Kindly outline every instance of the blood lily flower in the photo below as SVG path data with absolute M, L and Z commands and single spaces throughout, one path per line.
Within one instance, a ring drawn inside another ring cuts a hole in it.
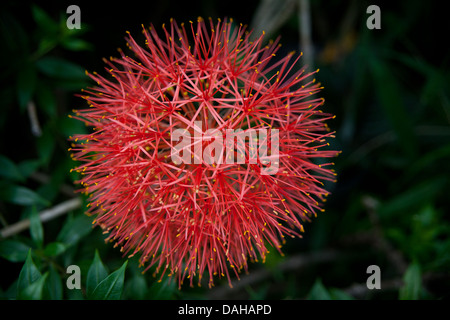
M 72 136 L 72 158 L 80 163 L 74 170 L 81 174 L 82 191 L 89 195 L 87 214 L 95 216 L 94 224 L 99 225 L 113 242 L 129 257 L 138 255 L 145 272 L 150 268 L 162 279 L 164 275 L 175 276 L 180 286 L 186 278 L 192 286 L 195 276 L 200 284 L 207 274 L 209 286 L 213 285 L 215 276 L 229 278 L 248 268 L 248 261 L 264 260 L 271 246 L 280 251 L 285 237 L 301 237 L 302 224 L 322 209 L 320 201 L 328 195 L 322 182 L 335 180 L 335 174 L 326 159 L 336 156 L 338 152 L 328 150 L 326 138 L 334 136 L 325 122 L 334 116 L 320 111 L 325 99 L 313 97 L 321 90 L 320 84 L 315 82 L 314 75 L 296 67 L 300 55 L 291 53 L 280 59 L 274 58 L 280 47 L 277 40 L 263 46 L 263 34 L 254 39 L 244 26 L 235 25 L 231 19 L 215 23 L 198 18 L 197 23 L 178 24 L 173 20 L 158 33 L 154 28 L 143 28 L 145 46 L 138 44 L 129 33 L 126 37 L 131 56 L 120 50 L 120 58 L 105 59 L 108 76 L 87 73 L 98 85 L 83 92 L 82 97 L 88 102 L 89 108 L 74 111 L 73 117 L 92 127 L 92 133 Z M 238 137 L 235 149 L 226 147 L 226 143 L 207 134 L 208 130 L 226 136 L 227 132 L 246 132 L 248 139 Z M 175 149 L 182 137 L 172 138 L 180 130 L 195 138 L 184 143 L 182 149 Z M 216 159 L 224 159 L 228 156 L 241 156 L 240 161 L 207 161 L 200 155 L 205 153 Z M 193 161 L 174 161 L 174 150 L 177 156 L 187 156 Z M 263 172 L 269 166 L 275 167 L 273 171 Z

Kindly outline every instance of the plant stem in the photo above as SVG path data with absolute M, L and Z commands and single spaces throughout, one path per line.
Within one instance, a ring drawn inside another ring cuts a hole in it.
M 49 209 L 41 211 L 39 215 L 41 222 L 45 222 L 53 219 L 68 212 L 76 209 L 80 207 L 82 203 L 81 198 L 74 198 L 61 203 Z M 5 228 L 0 230 L 0 234 L 1 238 L 6 238 L 12 236 L 25 230 L 29 228 L 30 222 L 27 218 Z

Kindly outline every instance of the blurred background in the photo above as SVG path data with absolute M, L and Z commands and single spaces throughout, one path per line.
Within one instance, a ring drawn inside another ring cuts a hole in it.
M 166 0 L 141 2 L 47 1 L 1 1 L 0 10 L 0 297 L 4 299 L 84 299 L 88 298 L 133 299 L 441 299 L 450 298 L 450 164 L 450 69 L 448 35 L 450 30 L 447 16 L 437 1 L 355 1 L 317 0 L 183 1 Z M 66 117 L 74 109 L 85 108 L 84 101 L 74 95 L 91 84 L 84 70 L 103 72 L 102 57 L 117 56 L 117 47 L 126 48 L 124 39 L 126 30 L 142 41 L 141 24 L 159 27 L 173 18 L 180 22 L 194 20 L 199 16 L 217 18 L 232 17 L 236 23 L 247 24 L 258 33 L 265 29 L 267 40 L 281 36 L 282 55 L 294 50 L 305 52 L 301 62 L 321 71 L 315 76 L 326 88 L 320 93 L 326 100 L 323 110 L 337 115 L 329 124 L 337 138 L 328 140 L 333 148 L 343 153 L 335 160 L 338 182 L 326 186 L 332 193 L 325 204 L 325 212 L 306 225 L 303 239 L 290 239 L 284 248 L 284 257 L 273 250 L 265 264 L 251 264 L 249 275 L 243 274 L 231 290 L 226 281 L 217 281 L 214 288 L 185 286 L 179 291 L 176 283 L 165 280 L 159 283 L 148 273 L 141 275 L 136 258 L 129 259 L 127 266 L 118 249 L 104 243 L 100 229 L 91 229 L 91 218 L 84 215 L 85 199 L 74 193 L 76 174 L 69 171 L 75 165 L 69 157 L 67 137 L 87 130 L 80 122 Z M 81 8 L 81 29 L 68 30 L 66 7 L 75 3 Z M 68 265 L 79 265 L 81 272 L 81 290 L 69 290 L 66 285 Z M 377 4 L 381 10 L 381 29 L 367 29 L 367 6 Z M 369 290 L 366 284 L 370 265 L 380 266 L 381 289 Z M 116 295 L 105 295 L 101 289 L 114 284 Z

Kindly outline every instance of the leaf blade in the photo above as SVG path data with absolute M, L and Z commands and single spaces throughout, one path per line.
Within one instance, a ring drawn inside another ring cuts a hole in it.
M 21 111 L 25 110 L 35 91 L 37 77 L 35 67 L 31 63 L 27 63 L 18 71 L 17 82 L 16 87 L 18 100 Z
M 38 248 L 42 248 L 43 244 L 44 233 L 42 223 L 38 212 L 35 205 L 33 207 L 29 218 L 30 222 L 30 231 L 31 237 L 34 242 Z
M 18 296 L 24 290 L 29 287 L 32 283 L 36 282 L 41 276 L 41 274 L 35 265 L 32 259 L 31 252 L 31 248 L 28 252 L 26 260 L 20 272 L 17 284 L 17 288 Z
M 400 288 L 399 295 L 399 300 L 418 300 L 420 297 L 420 293 L 422 286 L 421 272 L 419 264 L 417 262 L 413 262 L 408 268 L 405 273 L 403 278 L 404 286 Z
M 94 258 L 90 267 L 88 271 L 86 283 L 86 294 L 89 299 L 92 295 L 95 289 L 99 284 L 102 281 L 108 276 L 108 272 L 103 264 L 99 255 L 98 250 L 97 251 L 96 249 Z
M 20 168 L 11 160 L 5 156 L 1 155 L 0 156 L 0 177 L 1 177 L 15 181 L 23 182 L 25 180 L 24 177 L 21 172 Z
M 85 236 L 92 231 L 92 223 L 90 218 L 84 214 L 80 214 L 73 218 L 69 218 L 64 225 L 57 237 L 56 241 L 64 244 L 68 247 L 72 246 Z
M 86 80 L 86 76 L 84 70 L 78 65 L 63 59 L 55 57 L 44 57 L 37 61 L 36 64 L 37 67 L 41 72 L 50 77 L 59 79 L 82 80 Z
M 63 287 L 62 280 L 59 274 L 53 266 L 51 264 L 49 271 L 48 281 L 46 283 L 46 288 L 50 299 L 53 300 L 62 300 L 63 298 Z
M 26 260 L 28 252 L 31 248 L 29 246 L 19 241 L 7 239 L 0 242 L 0 256 L 11 262 L 22 262 Z
M 65 244 L 58 242 L 50 242 L 44 249 L 44 254 L 48 257 L 55 257 L 61 254 L 66 251 L 67 247 Z
M 411 157 L 416 154 L 417 148 L 415 137 L 411 120 L 408 115 L 402 100 L 401 91 L 398 83 L 394 76 L 389 72 L 389 68 L 379 59 L 372 55 L 370 55 L 369 65 L 375 84 L 379 102 L 387 118 L 394 130 L 406 155 Z
M 41 276 L 41 277 L 31 284 L 21 292 L 19 294 L 19 299 L 26 300 L 41 300 L 42 298 L 44 286 L 45 286 L 47 277 L 48 277 L 48 272 Z
M 46 206 L 51 205 L 49 201 L 45 199 L 35 192 L 25 187 L 13 184 L 2 184 L 2 188 L 0 194 L 0 199 L 1 199 L 14 204 L 26 206 L 33 205 L 42 205 Z
M 308 295 L 308 299 L 311 300 L 332 300 L 332 298 L 330 294 L 323 284 L 321 280 L 321 279 L 318 278 L 315 282 L 313 286 Z

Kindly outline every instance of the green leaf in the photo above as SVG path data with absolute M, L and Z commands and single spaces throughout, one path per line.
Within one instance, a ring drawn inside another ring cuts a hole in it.
M 92 294 L 91 299 L 98 300 L 119 300 L 122 294 L 124 283 L 125 272 L 128 261 L 126 261 L 119 269 L 112 273 L 106 278 L 97 285 Z
M 54 85 L 64 90 L 71 91 L 75 91 L 79 92 L 81 89 L 86 87 L 89 83 L 88 80 L 90 80 L 86 78 L 84 79 L 58 79 L 56 80 Z
M 37 24 L 36 36 L 39 40 L 39 44 L 38 49 L 32 58 L 37 58 L 42 56 L 54 48 L 55 48 L 58 43 L 60 35 L 58 23 L 54 20 L 43 10 L 35 5 L 32 5 L 32 11 L 33 17 Z
M 19 275 L 17 286 L 17 291 L 19 295 L 24 290 L 29 287 L 32 283 L 36 282 L 40 277 L 41 279 L 41 275 L 34 263 L 31 256 L 31 248 L 28 252 L 26 260 L 23 266 Z
M 24 300 L 42 300 L 43 290 L 48 276 L 48 272 L 41 277 L 34 282 L 30 284 L 27 288 L 20 292 L 18 298 Z
M 333 300 L 355 300 L 352 296 L 348 294 L 344 291 L 339 289 L 333 288 L 332 287 L 329 291 L 331 296 Z
M 413 262 L 408 268 L 405 273 L 403 278 L 404 286 L 400 288 L 399 295 L 399 300 L 415 300 L 419 299 L 422 285 L 421 272 L 419 264 L 417 262 Z
M 1 155 L 0 156 L 0 177 L 8 179 L 14 181 L 18 181 L 22 182 L 25 180 L 18 166 L 11 160 L 5 156 Z
M 41 163 L 44 164 L 49 164 L 55 147 L 55 136 L 50 127 L 50 126 L 46 125 L 43 129 L 42 134 L 37 140 L 37 149 Z
M 402 193 L 397 195 L 381 206 L 379 212 L 381 217 L 386 217 L 387 218 L 413 210 L 432 200 L 442 189 L 445 184 L 446 179 L 442 177 L 422 182 L 415 186 L 409 186 L 411 187 Z
M 25 160 L 19 163 L 18 165 L 18 169 L 23 177 L 27 178 L 28 177 L 38 169 L 41 164 L 40 160 L 32 159 L 30 160 Z
M 51 264 L 49 270 L 49 275 L 48 280 L 46 284 L 46 288 L 48 293 L 49 299 L 54 300 L 62 300 L 63 296 L 63 287 L 62 280 L 59 274 L 56 270 Z
M 86 235 L 91 232 L 92 228 L 92 220 L 87 216 L 83 214 L 78 214 L 75 218 L 69 219 L 67 221 L 58 235 L 56 241 L 60 242 L 64 244 L 69 247 L 75 244 Z
M 42 9 L 36 5 L 32 5 L 31 10 L 32 8 L 32 13 L 33 17 L 39 28 L 40 28 L 47 33 L 53 33 L 57 32 L 59 28 L 58 23 L 54 20 Z
M 98 251 L 96 249 L 94 258 L 87 274 L 86 291 L 87 298 L 90 298 L 95 289 L 99 284 L 102 281 L 108 276 L 108 273 L 100 258 Z
M 18 72 L 17 81 L 17 92 L 19 105 L 21 110 L 24 111 L 27 107 L 28 102 L 31 100 L 35 90 L 36 82 L 36 71 L 34 65 L 30 63 L 25 63 Z
M 129 280 L 127 280 L 125 293 L 127 299 L 140 300 L 146 299 L 146 295 L 148 291 L 148 288 L 145 277 L 140 274 L 134 276 Z
M 33 206 L 30 216 L 30 231 L 31 237 L 34 242 L 37 246 L 38 248 L 42 248 L 43 244 L 43 239 L 44 235 L 42 223 L 40 219 L 39 214 L 35 206 Z
M 450 158 L 450 143 L 439 148 L 436 148 L 418 158 L 412 165 L 408 167 L 407 171 L 406 171 L 409 176 L 415 175 L 431 167 L 440 160 L 444 161 Z
M 59 120 L 57 126 L 58 124 L 58 130 L 67 138 L 75 134 L 87 134 L 88 132 L 84 123 L 73 118 L 70 118 L 66 117 Z
M 38 50 L 34 53 L 33 58 L 36 59 L 46 54 L 57 46 L 57 38 L 56 34 L 55 36 L 45 36 L 40 39 Z
M 399 143 L 408 156 L 412 156 L 416 153 L 417 149 L 415 138 L 411 121 L 408 115 L 402 100 L 401 91 L 397 81 L 391 73 L 389 67 L 384 63 L 371 54 L 370 61 L 371 72 L 374 78 L 375 86 L 379 101 L 387 118 L 391 124 L 399 140 Z
M 46 75 L 54 78 L 70 80 L 86 80 L 87 78 L 83 69 L 79 66 L 73 63 L 63 59 L 55 57 L 44 57 L 36 62 L 37 67 L 40 71 Z
M 332 298 L 330 294 L 324 286 L 321 280 L 321 279 L 318 278 L 315 282 L 313 286 L 308 295 L 308 299 L 313 300 L 331 300 Z
M 176 281 L 170 281 L 170 279 L 166 278 L 159 282 L 153 282 L 148 291 L 148 297 L 150 297 L 150 299 L 159 300 L 165 300 L 174 299 L 172 298 L 176 295 L 175 293 L 177 290 L 177 286 L 175 282 Z
M 79 29 L 75 29 L 77 28 L 71 29 L 67 28 L 67 14 L 64 14 L 64 15 L 60 17 L 60 30 L 62 34 L 63 39 L 69 38 L 70 39 L 74 39 L 79 37 L 84 34 L 92 28 L 89 25 L 84 22 L 87 21 L 82 19 L 81 24 L 81 28 Z
M 93 48 L 91 44 L 81 39 L 68 38 L 64 38 L 62 42 L 62 46 L 67 49 L 73 51 L 91 50 Z
M 83 300 L 85 299 L 83 295 L 82 290 L 66 290 L 67 298 L 67 300 Z
M 246 286 L 245 289 L 249 296 L 249 300 L 265 300 L 267 296 L 268 291 L 270 284 L 267 283 L 258 288 L 258 290 L 255 290 L 249 285 Z
M 8 240 L 2 240 L 0 243 L 0 256 L 12 262 L 21 262 L 26 260 L 27 255 L 30 248 L 29 246 L 19 241 L 7 239 Z
M 64 243 L 58 242 L 51 242 L 45 247 L 44 252 L 45 256 L 49 257 L 53 257 L 57 256 L 66 251 L 67 247 Z
M 0 191 L 0 199 L 12 203 L 25 206 L 32 205 L 43 205 L 47 206 L 50 205 L 49 201 L 43 198 L 33 191 L 25 187 L 20 186 L 12 184 L 8 184 L 2 183 Z
M 37 103 L 38 109 L 43 111 L 51 118 L 52 118 L 56 117 L 57 113 L 57 108 L 55 96 L 51 90 L 48 85 L 44 84 L 40 81 L 37 85 L 36 99 Z

